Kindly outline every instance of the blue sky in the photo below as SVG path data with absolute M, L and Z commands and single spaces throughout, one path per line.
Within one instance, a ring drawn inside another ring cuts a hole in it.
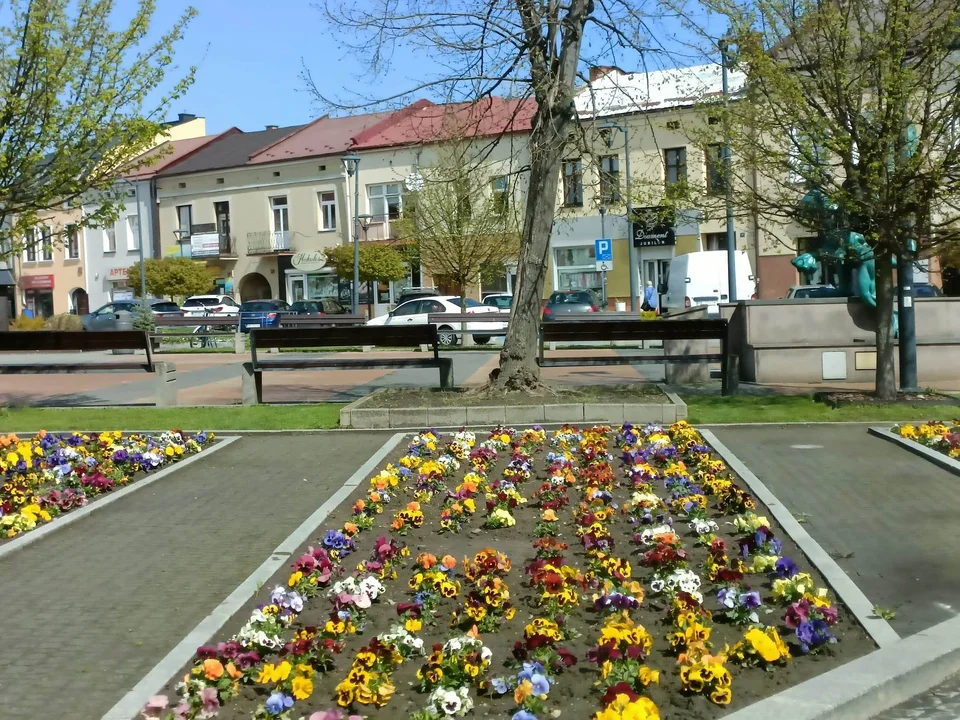
M 160 0 L 153 22 L 157 32 L 168 29 L 188 6 L 192 5 L 198 12 L 176 54 L 176 63 L 184 67 L 197 65 L 196 81 L 185 97 L 171 107 L 171 117 L 178 112 L 189 112 L 206 117 L 208 132 L 218 132 L 235 125 L 246 131 L 262 129 L 266 124 L 289 125 L 307 122 L 321 113 L 300 76 L 303 61 L 309 66 L 317 83 L 324 92 L 343 98 L 349 96 L 344 87 L 361 87 L 370 93 L 382 95 L 409 87 L 434 69 L 429 62 L 411 52 L 398 53 L 387 79 L 372 84 L 359 62 L 339 49 L 324 28 L 322 14 L 306 0 Z M 124 9 L 132 9 L 136 0 L 117 0 L 118 20 L 122 17 Z M 626 70 L 637 69 L 640 61 L 628 58 L 621 61 Z M 666 64 L 695 64 L 691 59 Z

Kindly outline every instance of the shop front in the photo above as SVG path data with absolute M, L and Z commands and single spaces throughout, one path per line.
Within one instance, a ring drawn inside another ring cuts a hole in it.
M 23 275 L 20 279 L 20 286 L 22 293 L 22 306 L 27 313 L 34 317 L 48 318 L 54 316 L 54 299 L 53 294 L 56 277 L 52 274 L 37 274 L 35 275 Z
M 111 267 L 106 272 L 107 289 L 110 301 L 130 300 L 134 299 L 134 291 L 129 282 L 129 267 Z

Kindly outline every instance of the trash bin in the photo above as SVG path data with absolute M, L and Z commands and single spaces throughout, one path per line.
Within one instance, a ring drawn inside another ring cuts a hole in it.
M 115 315 L 113 321 L 109 327 L 110 330 L 125 331 L 130 331 L 134 330 L 133 319 L 133 314 L 128 311 L 118 311 Z M 132 355 L 135 351 L 132 349 L 115 349 L 111 351 L 115 355 Z
M 626 301 L 615 301 L 615 312 L 626 312 Z

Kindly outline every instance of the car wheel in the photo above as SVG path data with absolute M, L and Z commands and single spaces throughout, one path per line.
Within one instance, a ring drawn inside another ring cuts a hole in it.
M 490 342 L 491 338 L 490 336 L 482 336 L 474 335 L 473 338 L 474 342 L 479 345 L 485 345 Z
M 449 327 L 445 326 L 438 329 L 438 345 L 445 347 L 449 347 L 456 344 L 456 333 Z

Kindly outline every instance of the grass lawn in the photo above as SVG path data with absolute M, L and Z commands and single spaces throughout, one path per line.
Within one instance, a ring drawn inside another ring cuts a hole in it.
M 210 430 L 223 431 L 253 429 L 270 430 L 295 429 L 329 429 L 338 427 L 340 404 L 323 403 L 308 405 L 280 405 L 166 408 L 140 407 L 100 408 L 0 408 L 0 432 L 48 430 L 167 430 L 175 427 L 187 430 Z M 684 399 L 688 405 L 689 421 L 694 424 L 769 422 L 876 421 L 880 423 L 907 420 L 949 420 L 960 416 L 960 406 L 923 405 L 851 406 L 833 409 L 806 396 L 740 397 L 693 396 Z

